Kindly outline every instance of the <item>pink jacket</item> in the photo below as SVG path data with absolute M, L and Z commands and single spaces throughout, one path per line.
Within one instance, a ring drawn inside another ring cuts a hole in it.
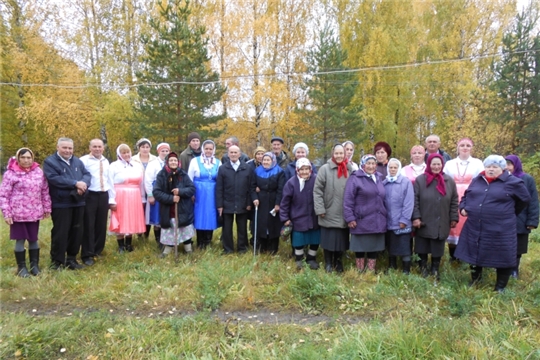
M 51 200 L 47 181 L 42 170 L 40 169 L 39 164 L 34 162 L 28 171 L 20 168 L 15 158 L 11 157 L 8 164 L 8 169 L 4 175 L 0 188 L 0 209 L 2 210 L 4 218 L 12 218 L 14 222 L 31 222 L 43 219 L 45 213 L 51 213 Z

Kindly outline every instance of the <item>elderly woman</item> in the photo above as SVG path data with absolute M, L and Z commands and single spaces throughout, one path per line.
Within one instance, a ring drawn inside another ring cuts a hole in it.
M 415 252 L 420 256 L 420 267 L 422 276 L 427 277 L 428 273 L 427 266 L 428 254 L 431 254 L 431 273 L 438 281 L 439 277 L 439 268 L 441 259 L 444 254 L 444 245 L 451 228 L 455 227 L 459 219 L 458 212 L 458 196 L 455 182 L 451 177 L 443 173 L 443 157 L 439 154 L 431 154 L 428 158 L 426 172 L 417 177 L 414 186 L 415 200 L 412 218 L 414 227 L 418 229 L 416 231 Z
M 31 274 L 35 276 L 40 273 L 39 264 L 39 246 L 38 241 L 39 221 L 50 216 L 52 210 L 48 184 L 43 172 L 34 160 L 33 152 L 27 148 L 22 148 L 17 151 L 15 156 L 9 159 L 7 170 L 0 186 L 0 206 L 6 223 L 10 228 L 10 239 L 15 240 L 15 248 L 14 252 L 17 264 L 17 275 L 21 277 L 27 277 Z M 28 241 L 30 263 L 30 274 L 28 270 L 26 264 L 26 258 L 25 241 Z
M 355 149 L 354 144 L 352 141 L 347 140 L 342 144 L 345 150 L 345 156 L 348 162 L 349 163 L 350 163 L 353 170 L 353 171 L 357 171 L 359 168 L 358 164 L 357 164 L 353 162 L 354 150 Z
M 385 177 L 387 176 L 387 166 L 388 160 L 392 154 L 392 150 L 389 144 L 385 142 L 381 141 L 376 143 L 374 147 L 374 153 L 377 160 L 377 166 L 376 171 L 380 173 Z
M 401 175 L 406 177 L 414 184 L 417 177 L 425 172 L 426 166 L 424 159 L 425 157 L 425 150 L 423 146 L 419 145 L 416 145 L 411 148 L 410 152 L 411 158 L 411 164 L 406 166 L 401 169 Z
M 189 254 L 193 252 L 192 243 L 192 238 L 195 233 L 195 229 L 193 225 L 194 219 L 194 215 L 192 198 L 195 194 L 196 188 L 188 175 L 180 166 L 180 162 L 177 154 L 173 152 L 169 152 L 165 159 L 165 164 L 162 170 L 157 174 L 155 184 L 153 188 L 153 193 L 160 206 L 160 223 L 162 230 L 160 241 L 163 245 L 163 251 L 160 257 L 165 257 L 171 252 L 175 244 L 183 243 L 184 251 Z
M 255 235 L 258 247 L 261 252 L 268 252 L 272 254 L 276 254 L 278 250 L 280 232 L 282 225 L 279 214 L 283 190 L 285 183 L 284 171 L 278 166 L 275 154 L 271 152 L 268 152 L 263 155 L 262 162 L 262 166 L 257 167 L 252 178 L 251 191 L 251 196 L 254 206 L 259 209 L 256 212 L 257 231 Z
M 483 267 L 494 267 L 498 272 L 494 291 L 501 292 L 505 289 L 512 271 L 516 265 L 517 243 L 517 215 L 526 207 L 530 200 L 530 195 L 522 179 L 505 171 L 506 161 L 501 155 L 490 155 L 483 162 L 485 169 L 478 177 L 474 178 L 463 196 L 459 206 L 461 214 L 467 218 L 462 230 L 455 256 L 471 265 L 471 286 L 481 280 Z
M 318 222 L 321 228 L 321 246 L 324 250 L 325 268 L 326 272 L 331 272 L 335 269 L 338 272 L 343 272 L 342 256 L 344 251 L 348 250 L 349 244 L 349 233 L 348 226 L 344 219 L 343 212 L 343 198 L 347 181 L 352 171 L 351 165 L 346 162 L 344 149 L 341 144 L 336 144 L 332 150 L 332 157 L 320 169 L 315 181 L 314 194 L 314 198 L 315 212 L 318 217 Z
M 410 234 L 412 230 L 411 218 L 414 207 L 414 190 L 411 181 L 406 177 L 400 174 L 401 164 L 399 160 L 393 158 L 388 161 L 388 174 L 383 183 L 386 191 L 387 223 L 386 241 L 388 248 L 390 268 L 397 269 L 397 256 L 401 256 L 403 273 L 410 274 L 411 260 Z
M 295 144 L 293 148 L 293 154 L 295 158 L 292 162 L 288 164 L 284 171 L 285 173 L 285 177 L 286 181 L 296 176 L 296 161 L 301 158 L 306 158 L 309 154 L 309 149 L 307 145 L 302 142 L 298 142 L 300 143 Z M 317 171 L 314 165 L 312 163 L 312 170 L 314 175 L 317 175 Z
M 266 151 L 264 147 L 261 146 L 257 146 L 253 153 L 253 158 L 246 162 L 250 167 L 254 170 L 262 164 L 262 158 L 264 154 Z
M 377 252 L 384 250 L 385 246 L 386 218 L 387 210 L 385 204 L 385 189 L 383 183 L 384 178 L 381 174 L 376 172 L 377 165 L 375 156 L 369 154 L 362 157 L 361 162 L 361 168 L 352 175 L 347 182 L 343 199 L 343 212 L 344 218 L 348 225 L 351 235 L 350 250 L 356 253 L 356 265 L 359 272 L 364 271 L 365 267 L 365 256 L 367 256 L 367 266 L 369 270 L 375 271 Z
M 306 258 L 306 262 L 312 270 L 319 269 L 319 265 L 316 260 L 317 251 L 320 243 L 320 230 L 314 208 L 313 193 L 315 182 L 315 176 L 312 176 L 312 166 L 310 162 L 307 158 L 303 158 L 296 161 L 297 175 L 286 183 L 283 190 L 283 194 L 280 206 L 280 218 L 284 225 L 293 227 L 292 234 L 292 243 L 295 253 L 295 261 L 298 269 L 303 269 L 304 247 L 309 246 L 308 254 Z
M 471 153 L 474 145 L 471 139 L 467 138 L 463 138 L 457 142 L 457 158 L 451 160 L 446 163 L 443 169 L 443 172 L 454 179 L 457 188 L 459 201 L 474 177 L 476 177 L 484 168 L 482 161 L 471 156 Z M 461 230 L 466 219 L 460 215 L 459 223 L 451 230 L 447 240 L 449 253 L 451 262 L 457 259 L 454 256 L 456 246 L 459 240 Z
M 528 252 L 528 237 L 532 229 L 536 229 L 538 227 L 539 219 L 539 205 L 538 194 L 535 181 L 533 177 L 523 171 L 521 161 L 519 157 L 515 155 L 509 155 L 505 158 L 507 165 L 507 170 L 513 175 L 523 180 L 526 187 L 531 197 L 531 199 L 527 207 L 519 213 L 517 221 L 517 263 L 512 272 L 512 277 L 517 278 L 519 277 L 519 266 L 522 255 Z
M 136 148 L 138 149 L 138 153 L 132 157 L 132 161 L 136 162 L 141 164 L 145 171 L 147 166 L 150 162 L 154 161 L 158 158 L 150 153 L 152 145 L 149 139 L 145 138 L 140 138 L 136 143 Z M 145 194 L 145 198 L 143 202 L 143 209 L 146 215 L 146 230 L 144 234 L 145 238 L 148 238 L 151 227 L 150 220 L 149 222 L 150 206 L 147 210 L 147 200 Z M 154 227 L 154 234 L 156 238 L 159 238 L 160 227 Z M 144 177 L 143 180 L 144 183 Z
M 221 165 L 221 161 L 215 157 L 215 143 L 211 140 L 205 140 L 201 147 L 202 151 L 201 156 L 193 158 L 190 162 L 188 170 L 188 175 L 193 182 L 196 188 L 194 210 L 195 211 L 194 224 L 197 235 L 197 248 L 204 249 L 212 242 L 213 232 L 218 226 L 218 216 L 215 201 L 215 194 L 216 182 L 218 170 Z
M 115 185 L 110 193 L 111 217 L 109 232 L 116 234 L 118 245 L 118 252 L 121 253 L 133 251 L 132 242 L 132 235 L 145 232 L 146 227 L 142 204 L 145 195 L 143 183 L 143 168 L 139 163 L 132 161 L 130 146 L 121 143 L 116 150 L 117 156 L 117 160 L 110 164 L 109 171 L 109 182 Z

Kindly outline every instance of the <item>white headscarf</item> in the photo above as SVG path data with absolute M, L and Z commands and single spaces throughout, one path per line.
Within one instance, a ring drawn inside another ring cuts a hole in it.
M 132 154 L 130 147 L 126 144 L 120 144 L 117 148 L 116 150 L 117 158 L 124 166 L 125 167 L 130 166 L 134 166 L 131 164 Z M 121 147 L 126 147 L 130 152 L 130 160 L 128 161 L 124 160 L 121 155 L 120 150 Z
M 215 157 L 216 147 L 215 143 L 211 140 L 208 139 L 203 142 L 201 146 L 201 157 L 203 161 L 203 164 L 208 165 L 214 164 L 215 162 Z M 204 147 L 206 143 L 211 143 L 213 146 L 213 151 L 211 156 L 209 157 L 206 156 L 204 151 Z
M 301 178 L 298 173 L 298 170 L 304 166 L 308 166 L 309 167 L 311 171 L 310 175 L 311 177 L 312 171 L 312 166 L 310 161 L 306 158 L 301 158 L 296 161 L 296 166 L 297 176 L 299 180 L 300 187 L 300 191 L 302 191 L 305 185 L 306 179 Z M 309 176 L 307 180 L 309 180 Z
M 388 160 L 387 167 L 390 163 L 391 162 L 395 162 L 398 164 L 398 168 L 396 176 L 390 176 L 390 175 L 389 171 L 388 174 L 386 177 L 386 179 L 390 182 L 395 182 L 400 175 L 401 170 L 402 166 L 401 162 L 397 159 L 396 158 L 392 158 Z

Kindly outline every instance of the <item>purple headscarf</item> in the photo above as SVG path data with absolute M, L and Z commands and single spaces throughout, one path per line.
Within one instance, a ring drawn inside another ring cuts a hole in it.
M 514 166 L 514 170 L 512 174 L 518 178 L 522 178 L 525 174 L 525 172 L 523 172 L 522 165 L 520 158 L 516 155 L 511 154 L 511 155 L 506 156 L 505 160 L 512 162 Z

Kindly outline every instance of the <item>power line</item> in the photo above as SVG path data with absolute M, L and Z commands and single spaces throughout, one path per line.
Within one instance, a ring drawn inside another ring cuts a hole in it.
M 224 76 L 215 81 L 175 81 L 160 83 L 153 82 L 134 84 L 126 84 L 128 83 L 114 85 L 104 84 L 62 85 L 49 83 L 43 84 L 24 84 L 9 82 L 0 82 L 0 86 L 41 87 L 46 87 L 66 89 L 83 89 L 97 87 L 102 87 L 114 90 L 122 90 L 144 86 L 149 87 L 157 87 L 175 85 L 209 85 L 223 83 L 229 80 L 239 79 L 268 78 L 288 77 L 311 76 L 354 73 L 383 70 L 393 70 L 418 67 L 422 66 L 448 64 L 480 60 L 498 57 L 530 53 L 540 52 L 540 50 L 533 49 L 511 52 L 497 53 L 460 58 L 440 60 L 429 60 L 421 62 L 416 62 L 388 65 L 377 65 L 352 69 L 346 69 L 312 72 L 301 72 L 279 73 L 252 75 L 236 75 Z

